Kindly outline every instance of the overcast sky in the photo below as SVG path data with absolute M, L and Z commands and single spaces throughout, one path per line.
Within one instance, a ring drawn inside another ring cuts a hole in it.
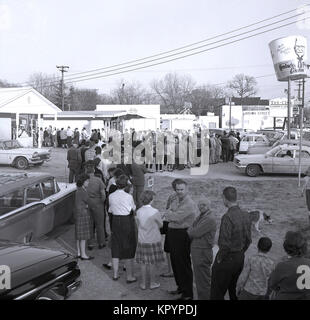
M 224 33 L 299 7 L 307 2 L 294 0 L 113 0 L 0 0 L 0 79 L 23 84 L 33 72 L 41 72 L 49 74 L 58 73 L 56 65 L 70 65 L 70 73 L 81 72 L 129 61 L 170 50 Z M 213 84 L 224 83 L 238 73 L 243 73 L 257 77 L 274 74 L 268 43 L 276 38 L 299 34 L 309 38 L 310 28 L 293 25 L 229 45 L 176 61 L 129 73 L 76 83 L 79 87 L 99 89 L 101 93 L 108 93 L 121 79 L 125 82 L 137 81 L 147 87 L 153 78 L 159 79 L 169 72 L 191 75 L 198 85 L 209 83 Z M 283 97 L 283 90 L 286 85 L 277 81 L 274 75 L 257 79 L 260 90 L 259 95 L 263 98 Z M 283 19 L 295 14 L 295 12 L 277 19 Z M 281 24 L 293 21 L 289 20 Z

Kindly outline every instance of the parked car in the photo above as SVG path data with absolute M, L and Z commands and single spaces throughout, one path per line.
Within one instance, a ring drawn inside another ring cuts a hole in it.
M 264 150 L 270 146 L 270 143 L 268 139 L 265 135 L 261 134 L 257 134 L 253 133 L 254 134 L 247 134 L 242 138 L 240 142 L 239 153 L 241 154 L 245 154 L 251 151 L 253 153 L 260 153 L 261 149 L 263 148 Z
M 0 164 L 9 165 L 13 166 L 19 169 L 25 169 L 32 165 L 42 165 L 45 161 L 49 161 L 51 157 L 51 151 L 43 149 L 35 148 L 25 148 L 16 140 L 0 140 Z
M 265 154 L 245 155 L 239 155 L 235 157 L 234 162 L 235 166 L 239 169 L 247 174 L 248 176 L 255 177 L 263 173 L 297 174 L 299 165 L 299 146 L 296 144 L 284 144 L 275 147 L 270 150 Z M 310 166 L 310 146 L 302 145 L 301 160 L 301 173 L 305 174 L 307 170 Z
M 76 188 L 75 184 L 58 183 L 53 176 L 46 174 L 0 174 L 0 238 L 8 240 L 22 242 L 27 242 L 46 234 L 51 231 L 56 227 L 69 221 L 72 217 L 73 206 Z
M 61 251 L 49 249 L 31 245 L 26 245 L 0 240 L 0 265 L 5 265 L 10 269 L 8 274 L 10 285 L 7 287 L 0 289 L 0 300 L 58 300 L 68 298 L 72 293 L 78 289 L 81 284 L 79 279 L 80 273 L 77 263 L 77 259 L 71 255 Z

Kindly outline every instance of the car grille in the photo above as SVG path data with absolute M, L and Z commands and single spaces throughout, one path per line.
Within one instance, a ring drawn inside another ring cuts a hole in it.
M 48 154 L 39 154 L 39 157 L 41 160 L 45 160 L 50 159 L 50 155 Z

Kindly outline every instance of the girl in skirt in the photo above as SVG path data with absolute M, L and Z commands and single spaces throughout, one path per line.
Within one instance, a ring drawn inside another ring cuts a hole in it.
M 156 280 L 155 271 L 156 264 L 164 262 L 164 256 L 162 246 L 160 229 L 163 224 L 159 211 L 151 206 L 155 192 L 146 190 L 142 193 L 140 198 L 142 206 L 137 212 L 136 218 L 138 230 L 138 243 L 136 253 L 136 262 L 141 265 L 141 279 L 140 288 L 144 290 L 146 287 L 147 269 L 149 269 L 150 281 L 150 289 L 154 289 L 159 287 L 160 283 Z

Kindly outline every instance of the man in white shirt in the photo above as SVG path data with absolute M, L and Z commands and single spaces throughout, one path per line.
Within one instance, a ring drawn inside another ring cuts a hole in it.
M 74 134 L 70 127 L 71 126 L 68 126 L 67 131 L 67 144 L 69 149 L 72 145 L 72 141 L 73 135 Z

